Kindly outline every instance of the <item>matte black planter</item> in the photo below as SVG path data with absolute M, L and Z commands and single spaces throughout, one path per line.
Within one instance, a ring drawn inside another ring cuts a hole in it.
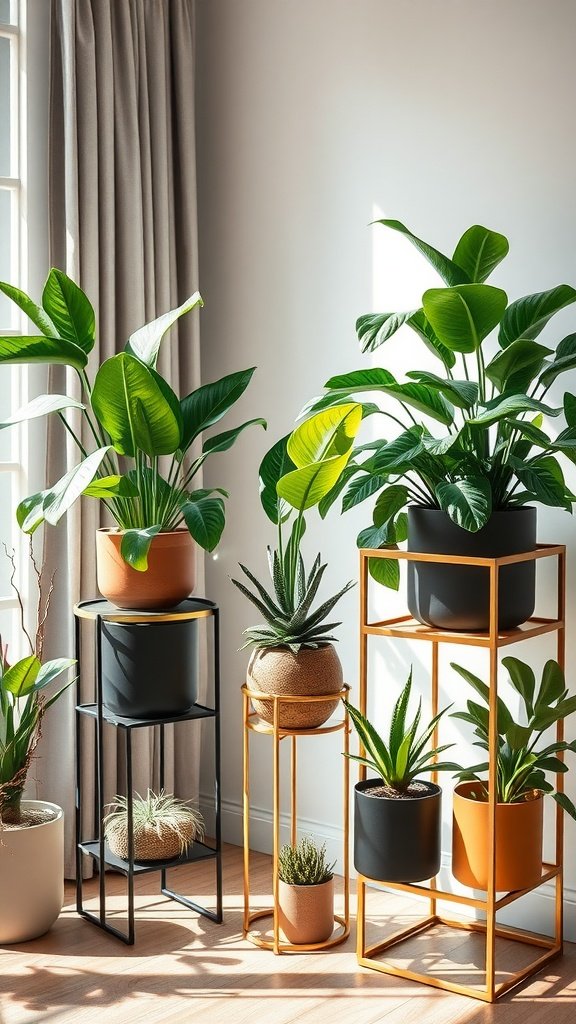
M 408 606 L 412 615 L 422 623 L 446 630 L 487 631 L 489 627 L 490 574 L 488 568 L 466 566 L 408 562 Z M 443 511 L 412 506 L 408 510 L 408 550 L 427 553 L 485 557 L 496 557 L 532 551 L 536 546 L 536 509 L 529 507 L 494 512 L 485 527 L 474 534 L 460 528 Z M 535 603 L 535 561 L 530 561 L 502 567 L 499 574 L 499 629 L 511 629 L 526 621 L 533 614 Z
M 430 782 L 421 783 L 429 789 L 429 795 L 416 798 L 394 799 L 383 796 L 372 796 L 365 791 L 380 783 L 379 779 L 368 779 L 355 785 L 354 864 L 358 872 L 374 880 L 396 882 L 416 882 L 434 877 L 440 868 L 441 854 L 441 788 Z
M 103 705 L 117 715 L 132 718 L 153 718 L 186 714 L 196 701 L 198 689 L 198 623 L 193 620 L 176 622 L 148 623 L 122 623 L 102 622 L 102 677 Z

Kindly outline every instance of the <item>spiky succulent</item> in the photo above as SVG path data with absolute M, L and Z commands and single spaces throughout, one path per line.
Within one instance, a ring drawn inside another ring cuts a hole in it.
M 317 885 L 329 881 L 333 876 L 335 861 L 329 865 L 326 854 L 326 845 L 317 846 L 311 838 L 303 837 L 297 846 L 285 845 L 280 850 L 278 860 L 278 871 L 280 880 L 291 885 Z
M 268 559 L 273 588 L 271 592 L 267 591 L 250 571 L 240 563 L 240 567 L 255 589 L 255 593 L 238 580 L 232 579 L 236 587 L 251 601 L 264 617 L 265 623 L 244 630 L 245 641 L 241 649 L 254 644 L 257 648 L 286 647 L 296 654 L 302 648 L 316 648 L 336 639 L 330 632 L 342 623 L 325 621 L 338 601 L 354 584 L 351 580 L 334 596 L 325 601 L 312 612 L 312 607 L 327 565 L 321 563 L 321 555 L 317 556 L 308 576 L 305 569 L 304 562 L 293 536 L 285 549 L 274 550 L 268 547 Z M 290 571 L 291 559 L 295 561 L 296 573 Z

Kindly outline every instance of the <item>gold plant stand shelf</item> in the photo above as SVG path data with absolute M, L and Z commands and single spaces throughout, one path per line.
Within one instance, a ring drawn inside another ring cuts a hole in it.
M 243 684 L 243 841 L 244 857 L 243 880 L 244 898 L 243 937 L 261 948 L 273 950 L 275 954 L 322 951 L 338 945 L 348 938 L 350 931 L 349 834 L 349 759 L 343 756 L 343 836 L 344 908 L 343 915 L 334 915 L 335 930 L 330 938 L 323 942 L 312 944 L 293 944 L 281 939 L 278 904 L 279 884 L 278 859 L 280 848 L 280 742 L 289 738 L 291 752 L 290 769 L 290 843 L 295 846 L 297 841 L 297 742 L 299 738 L 320 736 L 339 732 L 343 733 L 344 753 L 348 753 L 350 728 L 346 709 L 342 721 L 308 729 L 286 729 L 279 726 L 282 705 L 323 703 L 328 699 L 347 698 L 350 688 L 346 684 L 339 693 L 313 696 L 279 696 L 251 690 Z M 250 733 L 269 735 L 273 738 L 273 908 L 250 911 L 250 855 L 249 832 L 250 792 Z M 269 724 L 250 711 L 250 699 L 270 701 L 273 707 L 273 723 Z M 272 920 L 272 939 L 251 929 L 254 922 L 267 918 Z
M 555 839 L 555 863 L 543 863 L 541 879 L 531 888 L 498 895 L 495 888 L 496 843 L 496 800 L 498 652 L 500 648 L 548 633 L 555 633 L 557 638 L 557 660 L 563 670 L 565 665 L 566 548 L 562 545 L 538 545 L 534 551 L 498 558 L 481 558 L 428 554 L 391 549 L 383 550 L 364 549 L 360 551 L 360 711 L 367 714 L 368 638 L 375 635 L 431 642 L 431 717 L 438 713 L 438 659 L 440 643 L 474 646 L 489 650 L 490 665 L 488 845 L 489 853 L 488 889 L 481 898 L 439 889 L 434 878 L 427 884 L 395 883 L 358 875 L 357 960 L 361 966 L 491 1003 L 539 971 L 563 952 L 563 815 L 560 807 L 556 806 Z M 368 616 L 368 562 L 369 558 L 389 558 L 409 561 L 478 566 L 484 567 L 490 574 L 490 629 L 484 633 L 452 632 L 424 626 L 407 615 L 370 623 Z M 484 933 L 486 941 L 485 984 L 483 988 L 473 987 L 398 966 L 378 958 L 393 946 L 414 935 L 423 933 L 439 924 L 453 928 Z M 515 630 L 498 630 L 498 594 L 499 571 L 505 565 L 551 557 L 557 560 L 557 605 L 555 618 L 533 617 Z M 373 945 L 366 944 L 366 886 L 380 887 L 429 899 L 429 915 Z M 554 938 L 497 925 L 496 912 L 552 879 L 555 884 Z M 497 937 L 517 941 L 539 950 L 536 959 L 496 985 L 495 945 Z M 436 912 L 439 900 L 484 911 L 486 921 L 468 921 L 447 919 Z M 558 742 L 564 740 L 564 727 L 561 719 L 555 727 Z M 559 772 L 556 776 L 557 791 L 563 792 L 563 775 Z M 433 746 L 438 744 L 438 726 L 433 735 Z M 366 779 L 366 768 L 360 767 L 360 779 Z M 433 780 L 437 781 L 437 773 L 432 773 Z

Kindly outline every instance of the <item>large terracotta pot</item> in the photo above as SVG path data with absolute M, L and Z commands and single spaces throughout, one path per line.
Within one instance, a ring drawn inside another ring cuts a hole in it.
M 0 944 L 20 943 L 39 937 L 50 928 L 59 916 L 64 900 L 64 817 L 62 809 L 56 805 L 42 801 L 24 801 L 21 805 L 23 812 L 45 812 L 52 816 L 40 824 L 19 827 L 5 826 L 0 830 Z
M 148 569 L 144 572 L 135 570 L 123 560 L 120 551 L 123 534 L 119 529 L 98 529 L 96 537 L 97 581 L 100 593 L 118 608 L 139 609 L 160 609 L 173 607 L 191 594 L 195 584 L 195 545 L 187 529 L 182 529 L 158 534 L 153 538 L 148 555 Z
M 539 791 L 534 791 L 528 799 L 518 803 L 498 804 L 496 810 L 496 891 L 503 892 L 521 890 L 535 885 L 542 874 L 543 794 Z M 471 798 L 471 793 L 479 787 L 473 781 L 458 784 L 454 791 L 453 823 L 452 872 L 459 881 L 468 886 L 486 891 L 488 885 L 488 801 Z
M 313 944 L 325 942 L 331 936 L 334 926 L 333 906 L 334 902 L 334 878 L 316 885 L 294 885 L 279 881 L 279 927 L 290 944 Z
M 310 696 L 339 693 L 343 686 L 343 676 L 341 663 L 332 644 L 327 644 L 315 649 L 302 647 L 296 655 L 288 649 L 281 647 L 254 650 L 248 665 L 246 681 L 249 689 L 260 691 L 270 695 L 288 696 L 293 695 Z M 338 698 L 325 701 L 308 703 L 284 703 L 279 706 L 279 723 L 281 728 L 292 729 L 306 729 L 319 727 L 329 718 L 338 705 Z M 266 722 L 273 724 L 274 706 L 272 701 L 253 700 L 254 711 Z

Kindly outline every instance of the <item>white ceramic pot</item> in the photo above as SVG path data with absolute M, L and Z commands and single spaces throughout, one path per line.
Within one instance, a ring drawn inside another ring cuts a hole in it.
M 50 928 L 59 916 L 64 900 L 64 815 L 62 809 L 54 804 L 41 801 L 23 800 L 22 809 L 52 812 L 53 817 L 41 824 L 18 828 L 2 828 L 0 832 L 0 944 L 20 943 L 39 937 Z

